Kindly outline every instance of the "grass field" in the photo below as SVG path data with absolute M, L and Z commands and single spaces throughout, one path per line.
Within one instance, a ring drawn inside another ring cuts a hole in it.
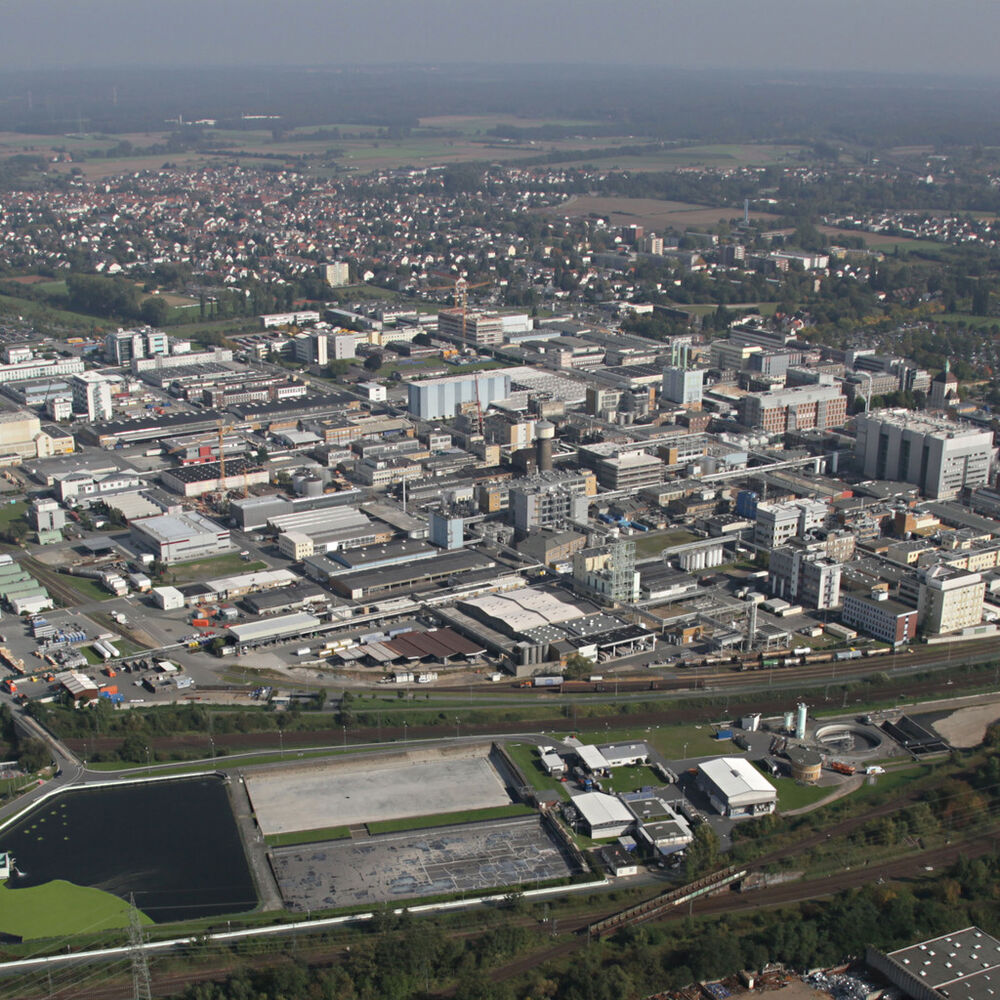
M 321 828 L 309 830 L 267 835 L 265 839 L 267 844 L 274 847 L 292 846 L 303 844 L 346 839 L 350 839 L 350 829 L 344 825 L 335 827 Z
M 776 786 L 778 795 L 778 811 L 787 811 L 807 807 L 831 795 L 836 789 L 806 784 L 801 784 L 790 778 L 775 778 L 765 775 Z
M 378 821 L 366 824 L 369 834 L 373 835 L 400 832 L 452 825 L 502 819 L 510 817 L 534 814 L 534 810 L 519 803 L 482 809 L 424 816 L 410 817 L 393 820 Z
M 676 760 L 725 755 L 738 755 L 744 752 L 729 740 L 717 741 L 713 736 L 714 730 L 708 726 L 681 725 L 643 728 L 608 728 L 603 732 L 587 733 L 584 738 L 595 743 L 626 742 L 644 740 L 670 760 Z
M 37 887 L 10 889 L 5 882 L 0 888 L 0 931 L 21 936 L 26 939 L 48 938 L 127 927 L 129 923 L 129 905 L 115 896 L 96 889 L 83 887 L 61 880 L 56 880 Z M 154 922 L 144 914 L 140 914 L 141 923 L 149 925 Z
M 59 581 L 78 593 L 83 599 L 97 601 L 108 601 L 114 596 L 101 585 L 90 578 L 74 576 L 62 573 L 57 573 Z
M 573 196 L 559 206 L 545 210 L 546 214 L 562 217 L 581 217 L 595 214 L 609 219 L 616 224 L 636 223 L 660 231 L 671 228 L 686 229 L 695 226 L 714 226 L 722 219 L 727 219 L 742 215 L 742 207 L 711 206 L 651 198 L 631 198 L 616 196 Z M 771 213 L 750 211 L 751 218 L 773 219 L 778 217 Z
M 13 521 L 24 518 L 27 508 L 26 503 L 19 501 L 11 503 L 5 503 L 0 506 L 0 528 L 7 528 Z
M 222 555 L 202 560 L 175 564 L 169 567 L 168 572 L 169 577 L 177 582 L 192 582 L 235 574 L 252 573 L 267 569 L 267 564 L 261 561 L 249 562 L 244 561 L 237 552 Z
M 623 792 L 629 792 L 638 790 L 643 787 L 660 786 L 664 783 L 662 778 L 651 768 L 645 765 L 612 768 L 612 778 L 601 778 L 601 784 L 604 791 Z
M 643 533 L 632 536 L 636 546 L 636 555 L 638 559 L 647 558 L 659 555 L 664 548 L 684 544 L 697 540 L 697 536 L 688 531 L 676 529 L 671 530 Z
M 58 327 L 69 336 L 78 336 L 93 330 L 103 331 L 117 324 L 90 316 L 56 308 L 16 296 L 0 293 L 0 315 L 16 315 L 46 326 L 51 333 L 51 327 Z
M 558 792 L 562 798 L 569 799 L 569 793 L 564 784 L 557 779 L 547 775 L 541 765 L 538 749 L 535 745 L 508 743 L 505 748 L 510 756 L 520 768 L 528 782 L 538 790 L 550 790 Z

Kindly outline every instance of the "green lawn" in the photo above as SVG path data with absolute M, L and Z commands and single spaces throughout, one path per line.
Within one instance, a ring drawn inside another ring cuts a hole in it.
M 633 537 L 635 541 L 637 558 L 646 558 L 658 555 L 665 548 L 682 544 L 697 540 L 697 536 L 685 530 L 675 529 L 663 531 L 640 533 Z
M 8 502 L 0 505 L 0 528 L 7 528 L 13 521 L 24 518 L 28 506 L 22 501 L 16 501 L 14 502 Z
M 265 840 L 270 846 L 279 847 L 346 839 L 350 839 L 350 829 L 345 826 L 335 826 L 337 827 L 322 828 L 278 834 L 266 835 Z
M 764 775 L 776 786 L 778 794 L 778 811 L 787 811 L 807 807 L 831 795 L 837 789 L 829 787 L 824 787 L 796 782 L 791 778 L 774 778 L 769 775 Z
M 562 798 L 569 799 L 569 793 L 564 783 L 546 774 L 541 764 L 537 746 L 530 744 L 507 743 L 505 748 L 510 756 L 520 768 L 528 782 L 535 788 L 539 790 L 553 790 L 558 792 Z
M 395 820 L 378 821 L 366 824 L 369 834 L 373 835 L 492 820 L 533 814 L 534 810 L 521 804 L 508 805 L 441 814 L 403 818 Z
M 167 570 L 166 577 L 179 583 L 197 582 L 218 577 L 256 572 L 267 569 L 267 564 L 261 561 L 245 562 L 238 553 L 228 553 L 216 557 L 171 565 Z
M 585 739 L 601 744 L 614 742 L 620 743 L 645 740 L 669 760 L 738 755 L 744 752 L 730 740 L 715 740 L 711 726 L 672 725 L 665 726 L 624 729 L 611 727 L 602 732 L 596 731 L 585 733 Z
M 113 595 L 102 585 L 93 579 L 86 577 L 80 577 L 59 572 L 58 576 L 60 581 L 75 591 L 85 600 L 104 601 L 112 599 Z
M 57 937 L 127 927 L 129 923 L 129 905 L 115 896 L 97 889 L 78 886 L 63 880 L 56 880 L 37 887 L 12 889 L 5 883 L 0 888 L 0 931 L 29 939 Z M 154 923 L 147 915 L 140 913 L 141 922 L 148 925 Z
M 612 778 L 600 778 L 601 786 L 605 791 L 622 792 L 636 791 L 643 787 L 652 786 L 662 786 L 665 782 L 653 769 L 645 765 L 612 768 Z

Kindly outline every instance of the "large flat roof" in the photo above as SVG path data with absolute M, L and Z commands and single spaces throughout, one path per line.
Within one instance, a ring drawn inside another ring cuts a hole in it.
M 776 789 L 757 768 L 744 758 L 724 757 L 700 763 L 698 768 L 726 797 L 731 803 L 739 804 L 744 797 L 754 800 L 761 798 L 776 798 Z
M 590 826 L 595 828 L 612 823 L 628 824 L 634 821 L 632 813 L 617 797 L 600 792 L 587 792 L 576 796 L 571 799 L 572 803 Z
M 292 636 L 314 629 L 320 624 L 320 619 L 308 613 L 294 613 L 261 621 L 229 626 L 228 630 L 238 643 L 243 643 Z
M 209 534 L 215 536 L 230 533 L 223 526 L 194 511 L 183 511 L 176 514 L 165 514 L 134 520 L 131 525 L 160 542 L 170 543 L 188 540 L 193 536 Z
M 888 953 L 887 957 L 907 973 L 950 1000 L 992 1000 L 1000 989 L 1000 941 L 976 927 L 970 927 Z

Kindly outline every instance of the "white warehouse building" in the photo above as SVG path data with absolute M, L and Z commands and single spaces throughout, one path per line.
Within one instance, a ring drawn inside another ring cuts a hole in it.
M 722 815 L 733 818 L 751 817 L 775 812 L 777 795 L 775 787 L 747 760 L 741 758 L 723 757 L 703 762 L 698 765 L 697 783 L 709 798 L 714 808 Z

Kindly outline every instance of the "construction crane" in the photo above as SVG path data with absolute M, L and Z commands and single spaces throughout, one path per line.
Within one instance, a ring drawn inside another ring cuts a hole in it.
M 466 331 L 467 321 L 467 294 L 469 289 L 487 287 L 493 284 L 493 280 L 470 284 L 465 277 L 459 276 L 452 285 L 446 285 L 429 287 L 426 291 L 451 290 L 453 294 L 455 306 L 461 310 L 462 324 L 461 329 L 463 342 L 467 337 Z M 450 277 L 438 272 L 432 272 L 442 277 Z
M 237 430 L 236 426 L 220 421 L 216 432 L 210 435 L 187 442 L 168 450 L 168 454 L 173 454 L 184 450 L 189 447 L 217 440 L 218 444 L 218 453 L 220 472 L 218 489 L 225 490 L 226 481 L 225 434 Z M 248 473 L 247 462 L 243 463 L 243 495 L 247 496 L 249 492 Z
M 454 282 L 454 286 L 435 286 L 427 289 L 427 291 L 445 290 L 452 289 L 456 307 L 461 310 L 461 339 L 464 344 L 467 340 L 467 294 L 469 289 L 492 286 L 493 280 L 471 284 L 463 276 L 459 276 Z M 478 431 L 481 437 L 484 431 L 484 425 L 478 373 L 474 378 L 476 398 L 477 420 Z M 432 272 L 443 277 L 449 277 L 438 272 Z

